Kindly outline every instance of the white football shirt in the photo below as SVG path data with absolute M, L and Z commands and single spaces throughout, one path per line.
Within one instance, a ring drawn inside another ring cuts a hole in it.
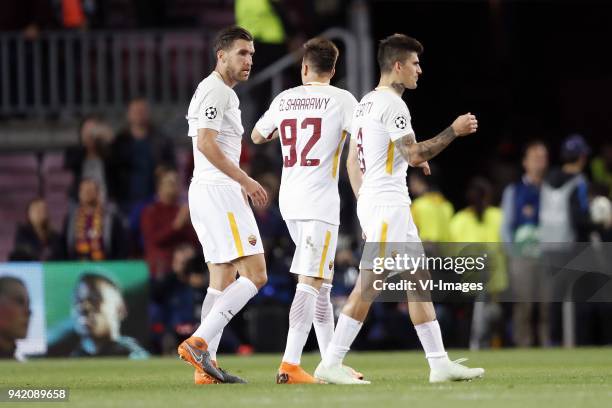
M 357 102 L 351 93 L 327 84 L 311 83 L 284 91 L 273 100 L 269 109 L 256 124 L 256 129 L 264 136 L 269 136 L 278 128 L 283 158 L 283 166 L 279 196 L 279 205 L 283 219 L 304 220 L 310 219 L 323 221 L 335 225 L 339 225 L 340 202 L 338 190 L 339 163 L 346 135 L 350 130 L 352 114 Z
M 406 103 L 390 87 L 380 87 L 364 96 L 354 111 L 351 135 L 358 143 L 360 165 L 364 176 L 362 185 L 359 192 L 359 199 L 364 198 L 371 202 L 389 205 L 410 203 L 406 181 L 406 176 L 408 164 L 395 147 L 394 142 L 404 136 L 414 133 L 411 124 L 411 117 Z
M 197 147 L 198 130 L 206 128 L 218 131 L 217 142 L 224 154 L 237 165 L 239 165 L 242 137 L 244 130 L 241 121 L 241 112 L 239 108 L 239 100 L 233 89 L 225 84 L 220 75 L 214 71 L 209 76 L 200 82 L 191 100 L 186 118 L 189 126 L 188 134 L 192 139 L 194 159 L 194 172 L 192 181 L 202 184 L 227 185 L 237 183 L 214 166 L 208 160 Z

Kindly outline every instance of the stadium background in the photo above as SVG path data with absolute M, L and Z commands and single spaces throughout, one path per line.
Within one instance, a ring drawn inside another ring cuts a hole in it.
M 605 1 L 471 1 L 467 2 L 373 1 L 274 1 L 269 13 L 282 21 L 284 34 L 278 43 L 256 44 L 254 79 L 270 65 L 306 39 L 335 26 L 355 35 L 359 58 L 359 98 L 376 82 L 375 41 L 397 31 L 417 37 L 426 47 L 422 60 L 424 73 L 417 91 L 405 93 L 418 139 L 430 138 L 444 128 L 456 115 L 469 111 L 478 115 L 481 128 L 476 136 L 461 141 L 435 159 L 437 184 L 458 211 L 466 206 L 466 187 L 475 176 L 484 176 L 492 183 L 496 206 L 506 185 L 519 177 L 521 149 L 528 140 L 539 137 L 549 146 L 552 164 L 557 164 L 561 142 L 568 134 L 579 133 L 589 142 L 595 156 L 612 131 L 608 101 L 612 85 L 611 67 L 605 51 L 612 30 L 606 20 L 612 9 Z M 218 28 L 237 21 L 250 28 L 247 20 L 243 22 L 234 14 L 239 2 L 203 0 L 161 1 L 79 1 L 83 14 L 70 21 L 60 1 L 7 1 L 2 26 L 0 173 L 0 250 L 1 260 L 51 260 L 17 252 L 14 240 L 18 224 L 25 222 L 26 205 L 37 195 L 45 198 L 54 230 L 61 232 L 75 196 L 70 194 L 76 180 L 66 165 L 67 150 L 78 142 L 78 122 L 87 114 L 100 114 L 116 135 L 125 125 L 128 100 L 147 93 L 147 50 L 154 50 L 154 66 L 170 63 L 168 82 L 154 80 L 153 91 L 147 95 L 156 129 L 173 143 L 183 200 L 190 171 L 190 147 L 183 118 L 191 91 L 211 67 L 210 38 Z M 268 250 L 270 282 L 245 313 L 233 322 L 220 349 L 227 352 L 279 351 L 294 283 L 285 271 L 292 248 L 274 201 L 271 207 L 257 215 Z M 156 353 L 173 350 L 172 344 L 195 324 L 207 276 L 200 271 L 198 258 L 188 266 L 189 279 L 174 279 L 170 264 L 150 278 L 149 351 Z M 403 305 L 387 304 L 376 306 L 355 348 L 366 349 L 417 348 L 417 342 Z M 355 277 L 360 237 L 348 180 L 343 173 L 340 184 L 343 199 L 342 228 L 344 238 L 339 245 L 334 295 L 337 306 L 341 304 Z M 281 162 L 277 145 L 260 150 L 245 139 L 243 165 L 273 192 L 277 188 Z M 116 202 L 125 240 L 121 250 L 104 258 L 146 259 L 147 255 L 138 237 L 140 222 L 131 210 L 147 201 L 131 202 Z M 82 39 L 108 32 L 126 46 L 118 52 L 121 68 L 118 72 L 110 62 L 92 77 L 86 64 L 98 61 L 96 52 L 81 47 Z M 273 82 L 239 90 L 247 134 L 266 105 Z M 454 322 L 444 341 L 451 347 L 468 347 L 470 339 L 471 306 L 451 307 Z M 510 305 L 502 305 L 494 335 L 483 346 L 487 347 L 513 346 Z M 52 62 L 50 38 L 59 31 L 74 43 L 60 43 L 56 101 L 46 83 L 54 81 L 45 72 Z M 610 315 L 584 316 L 600 328 L 584 344 L 610 343 L 610 336 L 603 328 L 610 323 Z M 275 83 L 283 88 L 297 84 L 298 65 L 290 65 Z M 181 316 L 163 317 L 172 312 L 175 299 L 187 293 L 194 298 L 191 307 L 181 308 Z M 337 84 L 347 86 L 343 73 L 351 68 L 345 57 L 346 46 L 342 46 Z M 147 39 L 160 40 L 171 50 L 167 54 L 157 53 Z M 59 259 L 78 259 L 65 248 L 57 253 Z M 192 47 L 200 53 L 180 54 L 181 46 Z M 84 77 L 88 77 L 92 94 L 86 95 Z M 184 77 L 182 69 L 188 65 L 196 68 Z M 561 333 L 555 334 L 553 344 L 562 343 Z M 44 51 L 37 55 L 37 41 Z M 106 91 L 107 101 L 98 98 Z M 39 78 L 37 66 L 43 67 Z M 280 333 L 271 339 L 270 332 Z

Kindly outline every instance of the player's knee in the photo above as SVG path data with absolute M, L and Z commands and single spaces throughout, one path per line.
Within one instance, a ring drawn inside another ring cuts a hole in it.
M 222 281 L 223 290 L 233 283 L 236 279 L 236 275 L 234 273 L 234 276 L 229 275 L 225 277 L 224 278 L 223 283 Z
M 265 270 L 254 274 L 250 277 L 250 279 L 257 288 L 258 290 L 262 288 L 266 284 L 268 279 Z

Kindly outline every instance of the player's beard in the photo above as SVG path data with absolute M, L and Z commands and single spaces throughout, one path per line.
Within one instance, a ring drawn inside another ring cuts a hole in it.
M 249 79 L 250 75 L 250 70 L 246 72 L 242 70 L 241 69 L 239 76 L 240 74 L 241 81 L 247 81 Z
M 236 82 L 244 82 L 248 80 L 250 75 L 250 71 L 245 75 L 244 69 L 241 68 L 235 71 L 230 71 L 232 79 Z

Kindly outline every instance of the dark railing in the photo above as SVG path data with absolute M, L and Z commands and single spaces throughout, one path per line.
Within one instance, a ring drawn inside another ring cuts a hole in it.
M 179 103 L 185 105 L 195 86 L 211 68 L 212 61 L 210 47 L 213 32 L 199 31 L 127 31 L 121 32 L 91 31 L 82 33 L 72 32 L 43 32 L 37 40 L 27 40 L 19 33 L 0 33 L 0 114 L 7 116 L 34 117 L 46 117 L 50 115 L 71 116 L 92 112 L 121 111 L 129 99 L 139 96 L 144 96 L 162 107 Z

